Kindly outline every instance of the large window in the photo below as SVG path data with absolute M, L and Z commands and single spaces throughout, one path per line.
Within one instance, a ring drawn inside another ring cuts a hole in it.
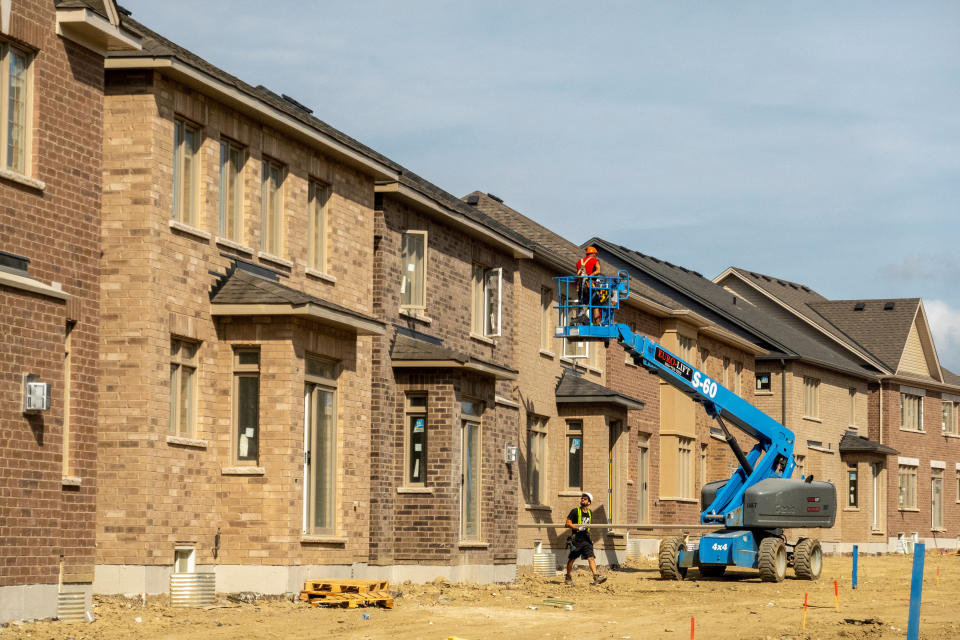
M 406 447 L 406 467 L 407 471 L 405 481 L 408 486 L 422 486 L 426 483 L 428 434 L 427 427 L 427 395 L 422 393 L 409 393 L 405 397 Z
M 741 396 L 742 394 L 742 380 L 743 364 L 740 362 L 734 362 L 733 382 L 733 386 L 732 390 L 736 395 Z
M 944 530 L 943 507 L 943 480 L 944 470 L 939 468 L 931 468 L 931 528 L 934 530 Z
M 325 273 L 327 268 L 328 205 L 331 191 L 329 186 L 312 180 L 309 186 L 308 209 L 308 263 L 310 267 Z
M 462 507 L 461 522 L 461 540 L 478 540 L 480 536 L 480 515 L 481 447 L 481 419 L 483 408 L 481 402 L 474 400 L 463 400 L 461 404 L 462 479 L 461 502 Z
M 183 223 L 195 226 L 197 222 L 197 213 L 199 206 L 199 165 L 200 129 L 184 120 L 177 118 L 174 122 L 173 196 L 172 218 Z
M 772 389 L 771 382 L 772 374 L 765 372 L 757 372 L 755 378 L 755 391 L 770 393 Z
M 686 362 L 693 365 L 694 347 L 695 341 L 691 338 L 684 336 L 678 336 L 678 356 Z
M 401 267 L 400 302 L 402 308 L 425 309 L 425 278 L 427 239 L 426 231 L 409 231 L 402 234 L 401 259 Z
M 898 483 L 898 491 L 899 489 L 898 504 L 900 509 L 917 509 L 917 466 L 899 464 Z
M 809 377 L 803 377 L 803 415 L 806 417 L 819 418 L 820 414 L 820 403 L 819 392 L 820 380 Z
M 547 418 L 528 413 L 527 420 L 527 495 L 528 504 L 538 505 L 545 503 L 546 481 L 547 437 Z
M 242 170 L 246 154 L 242 148 L 226 140 L 220 140 L 219 178 L 220 184 L 218 214 L 218 236 L 237 242 L 241 242 L 243 229 L 242 218 Z
M 264 159 L 262 163 L 261 186 L 261 249 L 270 254 L 280 257 L 281 249 L 281 244 L 283 208 L 282 187 L 284 179 L 284 168 L 279 164 L 271 160 Z
M 942 405 L 942 429 L 943 433 L 958 435 L 957 407 L 957 403 L 948 401 L 944 401 Z
M 488 268 L 474 263 L 472 281 L 472 325 L 471 329 L 474 334 L 490 337 L 501 335 L 501 307 L 502 268 Z
M 198 345 L 193 342 L 172 338 L 170 349 L 170 400 L 169 433 L 176 436 L 191 437 L 195 434 L 196 409 L 195 405 L 197 357 Z
M 30 74 L 32 55 L 14 46 L 4 43 L 0 47 L 0 81 L 2 85 L 2 97 L 0 97 L 0 110 L 2 114 L 4 126 L 0 132 L 0 141 L 5 152 L 3 166 L 8 169 L 26 175 L 29 171 L 30 124 L 28 107 L 31 84 Z
M 234 444 L 236 460 L 241 463 L 256 464 L 259 458 L 259 393 L 260 371 L 260 352 L 254 349 L 237 349 L 234 353 L 234 394 L 233 409 L 235 432 Z
M 848 398 L 849 416 L 848 423 L 851 428 L 856 428 L 856 389 L 851 387 L 848 391 Z
M 305 361 L 304 413 L 304 533 L 331 535 L 335 533 L 337 448 L 336 409 L 337 368 L 335 363 L 321 358 L 306 356 Z
M 680 437 L 677 441 L 678 443 L 678 454 L 677 477 L 678 497 L 685 498 L 689 498 L 693 497 L 693 439 Z
M 858 507 L 858 468 L 856 464 L 849 464 L 847 470 L 848 488 L 847 507 Z
M 543 351 L 552 352 L 553 344 L 555 316 L 552 303 L 553 297 L 553 293 L 551 289 L 543 287 L 541 291 L 540 299 L 541 315 L 540 348 Z
M 72 413 L 72 333 L 76 322 L 68 321 L 65 326 L 64 357 L 63 414 L 62 441 L 62 476 L 67 477 L 71 476 L 72 462 L 72 427 L 71 423 Z
M 915 431 L 923 431 L 923 397 L 916 395 L 905 393 L 900 393 L 901 405 L 901 429 Z
M 583 444 L 583 426 L 582 421 L 576 420 L 572 420 L 566 422 L 566 454 L 567 488 L 581 490 L 583 485 L 582 478 Z
M 795 464 L 795 468 L 793 476 L 796 478 L 801 479 L 805 476 L 805 455 L 796 455 L 795 453 L 794 458 Z

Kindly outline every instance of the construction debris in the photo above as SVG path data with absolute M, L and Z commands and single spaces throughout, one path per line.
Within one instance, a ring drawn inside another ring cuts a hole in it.
M 342 606 L 348 608 L 355 608 L 359 606 L 379 606 L 392 609 L 394 605 L 393 595 L 389 591 L 388 581 L 382 580 L 326 579 L 322 580 L 307 580 L 303 589 L 300 593 L 300 600 L 308 603 L 312 606 Z

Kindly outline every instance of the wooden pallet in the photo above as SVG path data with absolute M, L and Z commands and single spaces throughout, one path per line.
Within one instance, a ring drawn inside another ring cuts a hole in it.
M 393 608 L 394 604 L 393 597 L 389 590 L 388 580 L 375 580 L 329 579 L 327 580 L 307 580 L 300 594 L 300 600 L 307 602 L 313 606 L 342 606 L 348 608 L 355 608 L 359 606 L 380 606 L 386 608 Z

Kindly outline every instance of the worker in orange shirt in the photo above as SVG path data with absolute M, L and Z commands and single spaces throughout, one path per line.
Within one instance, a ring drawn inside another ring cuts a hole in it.
M 585 256 L 576 262 L 577 275 L 581 278 L 578 284 L 578 294 L 579 304 L 583 305 L 584 313 L 587 307 L 591 302 L 591 288 L 593 291 L 592 301 L 594 305 L 599 304 L 599 289 L 593 289 L 599 282 L 591 279 L 592 276 L 601 276 L 601 270 L 600 263 L 597 257 L 597 249 L 589 245 L 585 250 Z M 593 311 L 593 324 L 599 325 L 601 318 L 601 308 L 594 306 Z

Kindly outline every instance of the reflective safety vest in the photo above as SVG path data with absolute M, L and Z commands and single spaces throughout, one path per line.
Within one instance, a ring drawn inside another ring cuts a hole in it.
M 584 512 L 582 508 L 578 506 L 577 511 L 577 524 L 579 525 L 584 522 L 583 518 Z M 590 509 L 587 509 L 586 511 L 587 521 L 588 525 L 592 520 L 592 513 Z M 584 531 L 589 532 L 589 527 Z

